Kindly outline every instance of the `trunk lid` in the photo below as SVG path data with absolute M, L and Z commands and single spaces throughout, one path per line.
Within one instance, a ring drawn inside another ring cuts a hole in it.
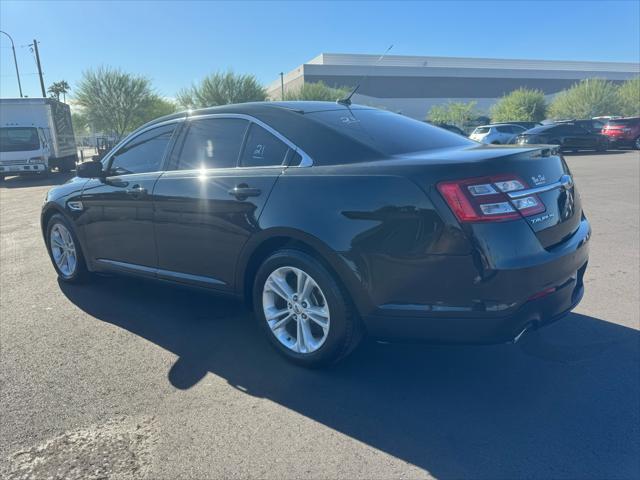
M 466 180 L 478 178 L 478 184 L 495 184 L 491 179 L 500 178 L 516 178 L 524 185 L 523 189 L 500 193 L 513 207 L 519 199 L 534 196 L 544 205 L 544 211 L 520 215 L 521 221 L 526 221 L 544 248 L 551 248 L 567 239 L 578 229 L 582 215 L 581 202 L 568 167 L 562 157 L 553 146 L 542 146 L 530 148 L 481 146 L 460 150 L 413 155 L 405 158 L 429 164 L 430 168 L 425 170 L 424 181 L 431 185 L 435 186 L 443 182 L 465 181 L 463 188 L 468 188 L 469 184 Z M 470 199 L 482 204 L 482 195 Z M 441 194 L 436 190 L 435 195 Z

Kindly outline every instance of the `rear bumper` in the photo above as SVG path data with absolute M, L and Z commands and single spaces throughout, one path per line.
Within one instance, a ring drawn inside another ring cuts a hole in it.
M 536 329 L 549 324 L 567 315 L 582 299 L 584 292 L 582 277 L 584 269 L 574 281 L 569 283 L 559 290 L 543 298 L 529 301 L 514 313 L 506 316 L 451 317 L 447 318 L 428 316 L 385 316 L 373 315 L 364 319 L 370 336 L 377 338 L 388 339 L 416 340 L 437 343 L 492 344 L 514 341 L 525 330 L 529 328 Z
M 530 263 L 494 271 L 479 289 L 478 283 L 466 281 L 462 274 L 457 282 L 460 300 L 463 293 L 471 302 L 444 305 L 439 302 L 428 304 L 393 303 L 378 306 L 372 314 L 363 316 L 369 334 L 373 337 L 387 339 L 407 339 L 440 343 L 473 343 L 486 344 L 512 341 L 526 328 L 546 325 L 562 317 L 572 310 L 581 301 L 584 291 L 583 277 L 587 267 L 590 227 L 585 218 L 576 233 L 556 252 L 547 254 L 552 258 L 536 263 Z
M 609 140 L 609 145 L 614 147 L 621 146 L 629 147 L 627 146 L 633 146 L 634 143 L 634 139 L 630 138 L 619 137 L 615 137 L 611 136 L 612 137 L 607 137 Z

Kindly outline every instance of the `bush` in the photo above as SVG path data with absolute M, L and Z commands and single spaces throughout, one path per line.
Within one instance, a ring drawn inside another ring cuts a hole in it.
M 305 83 L 298 88 L 287 91 L 285 93 L 284 99 L 289 101 L 292 100 L 319 101 L 335 101 L 348 95 L 352 89 L 347 88 L 347 87 L 335 88 L 330 87 L 320 81 L 315 83 Z
M 220 72 L 207 76 L 200 84 L 181 90 L 177 95 L 177 100 L 179 104 L 187 108 L 199 108 L 236 103 L 242 103 L 256 101 L 264 101 L 267 96 L 266 90 L 259 83 L 254 75 L 244 75 L 236 74 L 230 70 L 224 73 Z
M 550 116 L 555 119 L 563 119 L 574 118 L 578 119 L 591 118 L 595 116 L 602 116 L 619 114 L 621 110 L 620 99 L 618 92 L 618 88 L 611 82 L 601 79 L 586 79 L 574 85 L 570 88 L 557 94 L 550 107 Z
M 545 119 L 547 107 L 544 94 L 541 90 L 536 90 L 528 89 L 523 87 L 513 91 L 500 99 L 491 109 L 491 118 L 493 122 L 526 121 L 533 121 L 537 122 Z
M 443 105 L 434 105 L 430 110 L 426 118 L 431 122 L 437 124 L 441 123 L 452 124 L 462 128 L 472 119 L 475 118 L 476 114 L 475 110 L 476 102 L 474 101 L 468 103 L 460 102 L 449 102 Z
M 620 111 L 619 113 L 625 116 L 640 116 L 640 77 L 629 80 L 622 84 L 618 89 L 618 94 L 620 105 Z

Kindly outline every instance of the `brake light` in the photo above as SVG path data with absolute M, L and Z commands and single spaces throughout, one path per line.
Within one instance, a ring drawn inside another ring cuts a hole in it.
M 443 182 L 436 185 L 439 191 L 452 211 L 461 222 L 484 222 L 512 220 L 545 211 L 545 206 L 536 194 L 511 200 L 505 193 L 523 190 L 528 187 L 526 183 L 514 175 L 501 176 L 485 177 Z

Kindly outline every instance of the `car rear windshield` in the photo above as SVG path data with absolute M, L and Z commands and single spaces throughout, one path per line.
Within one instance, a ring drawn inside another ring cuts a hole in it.
M 0 129 L 0 152 L 31 151 L 40 149 L 40 144 L 37 129 L 33 127 L 4 127 Z
M 355 109 L 351 110 L 341 109 L 337 110 L 313 112 L 307 115 L 341 134 L 366 145 L 386 155 L 396 155 L 413 152 L 460 146 L 473 145 L 471 141 L 459 135 L 401 115 L 380 110 L 368 109 Z
M 640 118 L 629 118 L 625 119 L 621 119 L 609 120 L 608 125 L 615 126 L 623 126 L 640 122 Z
M 490 127 L 478 127 L 474 130 L 473 134 L 484 134 L 489 132 L 490 131 Z

